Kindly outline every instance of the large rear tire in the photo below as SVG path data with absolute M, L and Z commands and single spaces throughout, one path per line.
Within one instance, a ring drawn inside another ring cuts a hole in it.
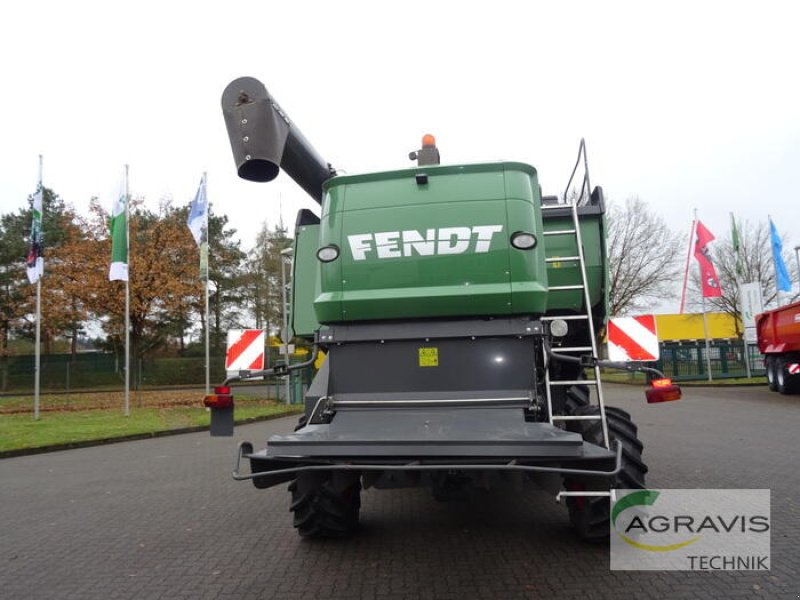
M 788 370 L 791 361 L 781 357 L 775 360 L 775 378 L 777 391 L 785 395 L 797 393 L 800 386 L 798 381 L 800 378 L 796 375 L 790 374 Z
M 611 487 L 622 489 L 641 489 L 645 487 L 645 476 L 648 470 L 641 457 L 644 446 L 637 436 L 637 428 L 626 411 L 612 407 L 606 407 L 606 413 L 610 447 L 615 450 L 617 441 L 622 443 L 622 468 Z M 580 536 L 587 541 L 599 542 L 608 540 L 610 531 L 610 501 L 607 496 L 568 497 L 567 504 L 571 522 Z M 603 445 L 602 421 L 598 420 L 577 420 L 568 422 L 567 429 L 581 434 L 585 441 L 598 445 Z M 565 482 L 566 489 L 575 491 L 594 490 L 603 490 L 603 480 L 588 478 L 568 478 Z M 578 406 L 572 405 L 569 413 L 576 416 L 592 416 L 599 415 L 599 407 L 586 405 Z
M 292 500 L 290 509 L 294 513 L 293 524 L 301 537 L 314 538 L 339 538 L 348 537 L 354 533 L 357 528 L 361 503 L 360 498 L 361 485 L 359 476 L 351 473 L 304 472 L 288 485 Z
M 778 387 L 777 385 L 776 368 L 776 361 L 775 357 L 771 356 L 767 356 L 765 365 L 766 371 L 766 375 L 769 389 L 772 391 L 777 391 Z
M 571 387 L 566 391 L 565 413 L 569 415 L 576 414 L 576 411 L 583 408 L 592 406 L 590 396 L 589 388 L 585 385 L 576 385 Z M 617 427 L 628 432 L 630 437 L 638 442 L 639 452 L 641 453 L 641 443 L 637 440 L 638 432 L 638 428 L 632 420 L 631 414 L 620 408 L 612 406 L 605 406 L 606 416 L 609 422 L 613 420 Z M 583 375 L 579 376 L 582 380 Z M 602 445 L 602 436 L 600 444 Z

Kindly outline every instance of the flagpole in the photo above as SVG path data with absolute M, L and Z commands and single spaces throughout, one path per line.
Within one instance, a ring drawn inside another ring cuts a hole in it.
M 779 282 L 778 267 L 777 262 L 775 259 L 775 251 L 773 247 L 773 268 L 775 276 L 776 298 L 776 308 L 781 307 L 781 292 Z M 772 224 L 771 215 L 768 215 L 768 221 L 770 224 L 770 240 L 772 243 Z
M 711 365 L 710 356 L 710 349 L 708 329 L 706 309 L 705 302 L 705 298 L 702 294 L 702 289 L 701 291 L 701 302 L 703 318 L 703 324 L 705 343 L 705 350 L 708 379 L 710 383 L 712 380 Z
M 129 281 L 130 277 L 130 244 L 129 237 L 130 229 L 129 225 L 130 221 L 130 215 L 129 206 L 130 202 L 129 185 L 129 165 L 125 164 L 125 210 L 126 240 L 126 261 L 128 264 L 128 272 L 125 283 L 125 381 L 124 404 L 124 414 L 126 417 L 130 416 L 130 285 Z
M 695 208 L 694 214 L 694 218 L 692 222 L 688 244 L 687 256 L 685 266 L 682 290 L 680 308 L 680 314 L 684 314 L 685 299 L 688 279 L 688 275 L 693 243 L 694 234 L 697 218 L 697 211 Z
M 34 392 L 34 420 L 40 420 L 40 358 L 41 352 L 40 348 L 41 340 L 41 329 L 40 325 L 41 315 L 41 272 L 37 278 L 36 287 L 35 348 L 35 369 Z M 42 185 L 43 177 L 43 158 L 41 154 L 39 156 L 39 190 L 36 191 L 42 194 L 43 199 L 43 189 Z M 36 267 L 38 269 L 39 256 L 35 257 L 37 262 Z
M 703 277 L 702 268 L 698 261 L 698 267 L 700 286 L 701 302 L 701 306 L 703 318 L 703 325 L 705 345 L 705 351 L 708 381 L 712 381 L 709 337 L 705 301 L 705 297 L 703 293 Z M 694 209 L 693 234 L 698 220 L 697 215 L 697 209 Z
M 36 283 L 36 315 L 35 338 L 35 371 L 34 394 L 34 419 L 39 421 L 40 415 L 40 342 L 41 338 L 40 334 L 41 304 L 41 278 Z
M 749 347 L 746 332 L 746 327 L 744 317 L 743 305 L 744 295 L 742 289 L 741 275 L 743 270 L 741 265 L 740 248 L 740 243 L 734 213 L 730 213 L 732 224 L 732 243 L 734 247 L 735 259 L 734 278 L 739 309 L 738 314 L 743 330 L 743 356 L 746 369 L 746 375 L 748 379 L 752 378 L 749 356 Z
M 206 395 L 210 395 L 210 338 L 209 315 L 209 285 L 208 278 L 206 278 L 205 283 L 205 365 L 205 391 Z
M 207 178 L 207 173 L 203 172 L 203 184 L 206 189 L 206 208 L 206 256 L 205 289 L 205 390 L 206 395 L 210 395 L 210 324 L 209 320 L 210 316 L 209 305 L 209 282 L 210 260 L 208 222 L 210 214 L 210 204 L 208 201 Z M 203 250 L 201 247 L 201 254 Z
M 706 366 L 707 366 L 708 381 L 712 381 L 709 337 L 705 301 L 705 297 L 703 291 L 703 275 L 702 268 L 698 261 L 698 267 L 700 286 L 701 302 L 701 306 L 703 318 L 703 325 L 705 345 Z M 693 234 L 698 220 L 697 209 L 694 209 Z

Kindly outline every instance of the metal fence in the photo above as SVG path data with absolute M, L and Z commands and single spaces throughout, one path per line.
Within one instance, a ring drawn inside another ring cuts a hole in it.
M 41 356 L 40 386 L 43 392 L 65 392 L 101 389 L 121 389 L 124 384 L 124 358 L 112 354 L 96 353 L 74 355 L 50 354 Z M 205 385 L 205 357 L 157 357 L 132 361 L 130 384 L 133 390 L 160 386 Z M 35 357 L 31 355 L 14 355 L 0 361 L 0 393 L 32 393 L 34 388 Z M 302 403 L 304 394 L 313 377 L 313 369 L 292 372 L 289 388 L 289 403 Z M 212 386 L 225 380 L 224 356 L 210 356 L 210 378 Z M 270 387 L 271 397 L 286 402 L 286 379 L 277 378 L 264 382 Z M 276 352 L 269 360 L 273 363 L 278 360 Z
M 73 390 L 118 387 L 124 383 L 124 358 L 112 354 L 91 353 L 74 355 L 49 354 L 41 356 L 40 385 L 43 391 L 69 391 Z M 161 357 L 131 361 L 131 385 L 133 389 L 155 386 L 204 384 L 205 380 L 205 357 Z M 0 392 L 27 392 L 34 389 L 35 358 L 31 355 L 7 356 L 0 364 Z M 224 357 L 211 357 L 210 375 L 212 382 L 224 379 Z
M 748 357 L 751 376 L 759 376 L 765 374 L 764 358 L 755 344 L 748 344 L 738 341 L 726 342 L 714 341 L 709 343 L 708 353 L 709 361 L 706 358 L 706 346 L 704 341 L 689 341 L 691 342 L 660 343 L 660 359 L 654 366 L 676 381 L 708 379 L 708 363 L 710 361 L 712 379 L 747 377 L 747 367 L 744 356 Z

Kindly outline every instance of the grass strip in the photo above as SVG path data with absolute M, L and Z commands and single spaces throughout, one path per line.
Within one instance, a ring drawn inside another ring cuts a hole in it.
M 152 434 L 194 427 L 207 427 L 210 423 L 210 414 L 202 407 L 174 406 L 176 407 L 132 408 L 130 417 L 125 417 L 118 408 L 48 413 L 43 413 L 38 421 L 33 420 L 31 414 L 0 415 L 0 452 L 38 448 L 147 434 Z M 277 416 L 299 413 L 303 407 L 270 402 L 247 401 L 236 404 L 236 422 L 260 417 Z

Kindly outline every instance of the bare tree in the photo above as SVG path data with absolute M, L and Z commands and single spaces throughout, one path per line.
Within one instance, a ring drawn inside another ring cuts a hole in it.
M 611 316 L 618 316 L 645 308 L 654 301 L 677 297 L 676 281 L 680 270 L 681 237 L 669 229 L 661 217 L 652 212 L 644 201 L 635 196 L 626 200 L 624 205 L 610 204 L 607 215 L 608 231 L 607 239 L 610 283 L 609 288 L 609 311 Z
M 244 266 L 245 296 L 254 319 L 256 328 L 268 330 L 269 335 L 279 330 L 283 312 L 282 308 L 281 273 L 283 262 L 280 252 L 291 245 L 291 240 L 287 235 L 287 231 L 282 223 L 270 229 L 265 221 L 256 238 L 256 242 Z

